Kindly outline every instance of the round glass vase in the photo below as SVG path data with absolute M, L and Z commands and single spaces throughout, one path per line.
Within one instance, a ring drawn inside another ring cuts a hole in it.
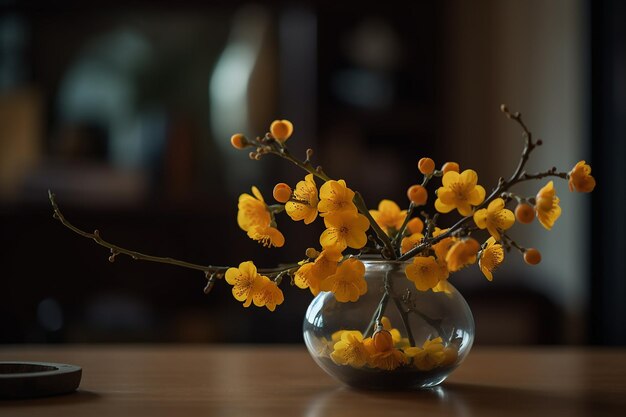
M 389 390 L 427 388 L 442 383 L 454 369 L 459 366 L 471 349 L 474 336 L 474 321 L 468 305 L 459 292 L 448 282 L 444 291 L 419 291 L 405 275 L 405 268 L 410 262 L 379 260 L 362 260 L 365 266 L 365 279 L 368 291 L 355 302 L 338 302 L 332 292 L 322 292 L 315 297 L 309 306 L 304 319 L 303 334 L 306 345 L 315 362 L 331 376 L 348 385 L 356 388 Z M 377 320 L 389 333 L 373 336 L 377 329 Z M 393 339 L 393 347 L 382 338 L 376 342 L 377 337 L 389 337 L 390 333 Z

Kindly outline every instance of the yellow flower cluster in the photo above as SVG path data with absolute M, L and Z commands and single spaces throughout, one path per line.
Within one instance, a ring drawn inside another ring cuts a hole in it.
M 397 329 L 388 329 L 384 328 L 377 331 L 370 337 L 365 338 L 361 332 L 356 330 L 344 330 L 333 333 L 330 343 L 331 347 L 329 357 L 338 365 L 350 366 L 354 368 L 362 368 L 366 367 L 388 371 L 394 370 L 400 367 L 414 367 L 421 371 L 429 371 L 438 367 L 452 366 L 456 363 L 458 356 L 458 349 L 452 344 L 445 346 L 441 337 L 426 340 L 421 347 L 409 346 L 407 338 L 401 338 L 400 333 Z
M 319 167 L 314 170 L 309 160 L 313 150 L 307 150 L 307 159 L 301 162 L 287 153 L 286 141 L 293 133 L 293 125 L 287 120 L 275 120 L 265 137 L 250 140 L 241 134 L 232 135 L 231 142 L 235 148 L 257 147 L 250 155 L 254 160 L 266 153 L 275 153 L 294 162 L 309 173 L 293 189 L 285 183 L 276 184 L 273 194 L 279 205 L 268 206 L 257 188 L 252 186 L 252 195 L 243 193 L 239 198 L 237 223 L 253 239 L 268 247 L 284 245 L 285 239 L 276 226 L 274 214 L 283 211 L 293 220 L 311 224 L 320 216 L 326 228 L 319 237 L 320 251 L 310 248 L 305 259 L 292 269 L 286 270 L 295 285 L 316 295 L 323 291 L 332 291 L 339 302 L 354 302 L 367 291 L 364 264 L 357 258 L 343 253 L 348 249 L 361 250 L 368 242 L 367 230 L 372 227 L 374 245 L 385 258 L 413 260 L 405 269 L 405 275 L 419 291 L 449 292 L 448 275 L 476 262 L 482 272 L 491 282 L 493 271 L 504 262 L 504 250 L 514 247 L 522 253 L 526 262 L 532 265 L 540 263 L 541 255 L 537 249 L 520 247 L 506 233 L 515 223 L 530 224 L 536 217 L 543 227 L 550 230 L 562 213 L 552 180 L 543 186 L 534 197 L 523 198 L 507 190 L 517 182 L 553 176 L 567 179 L 570 191 L 591 192 L 596 184 L 589 165 L 581 160 L 568 172 L 556 172 L 556 168 L 532 176 L 522 170 L 531 148 L 526 148 L 516 173 L 508 181 L 502 180 L 489 196 L 478 182 L 478 173 L 471 169 L 461 170 L 458 163 L 449 161 L 437 169 L 434 160 L 426 157 L 419 159 L 417 166 L 423 177 L 422 183 L 411 185 L 406 192 L 410 206 L 404 210 L 394 201 L 384 198 L 375 210 L 366 210 L 364 201 L 342 180 L 331 180 Z M 426 215 L 422 218 L 413 215 L 414 208 L 428 204 L 427 183 L 436 178 L 441 178 L 441 185 L 436 189 L 434 207 L 439 214 L 431 218 Z M 436 227 L 437 216 L 455 211 L 464 217 L 448 230 Z M 245 286 L 238 284 L 232 292 L 248 305 L 254 297 L 248 298 Z M 359 340 L 358 335 L 351 333 L 343 343 L 350 347 Z M 483 229 L 489 234 L 482 244 L 475 237 Z M 506 206 L 517 200 L 515 212 Z M 519 115 L 506 114 L 518 121 Z M 316 179 L 323 181 L 318 190 Z
M 266 306 L 270 311 L 274 311 L 277 305 L 283 304 L 284 297 L 281 289 L 272 281 L 266 276 L 258 274 L 256 266 L 250 261 L 246 261 L 241 263 L 238 268 L 229 268 L 225 274 L 225 278 L 229 285 L 233 285 L 232 292 L 236 300 L 242 301 L 244 307 L 249 307 L 252 302 L 259 307 Z

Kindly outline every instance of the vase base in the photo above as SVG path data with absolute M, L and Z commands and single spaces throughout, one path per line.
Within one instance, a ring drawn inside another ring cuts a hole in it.
M 322 357 L 317 359 L 321 367 L 329 374 L 350 387 L 360 390 L 389 391 L 410 390 L 429 389 L 443 382 L 452 371 L 454 367 L 444 367 L 429 371 L 421 371 L 413 367 L 402 367 L 389 371 L 377 369 L 365 368 L 356 368 L 345 365 L 337 365 L 331 359 Z

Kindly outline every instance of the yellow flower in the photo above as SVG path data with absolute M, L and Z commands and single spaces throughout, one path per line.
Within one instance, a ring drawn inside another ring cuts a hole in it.
M 572 170 L 568 173 L 569 180 L 568 182 L 570 191 L 587 192 L 591 192 L 595 188 L 596 182 L 593 176 L 591 176 L 591 167 L 583 160 L 578 162 Z
M 442 181 L 443 186 L 437 190 L 437 199 L 435 203 L 436 210 L 442 213 L 447 213 L 456 208 L 462 216 L 468 216 L 472 214 L 472 206 L 476 206 L 482 203 L 485 197 L 485 189 L 481 186 L 477 184 L 478 176 L 475 171 L 469 169 L 464 171 L 460 174 L 454 171 L 450 171 L 444 174 Z
M 401 211 L 399 206 L 394 201 L 384 199 L 380 202 L 377 210 L 370 210 L 370 214 L 381 228 L 389 235 L 396 231 L 398 231 L 402 225 L 406 217 L 407 211 L 403 210 Z
M 274 311 L 277 305 L 280 305 L 285 300 L 281 289 L 276 284 L 276 283 L 265 276 L 260 276 L 260 279 L 256 281 L 253 291 L 253 303 L 258 307 L 266 306 L 270 311 Z
M 458 357 L 458 350 L 453 346 L 449 346 L 444 348 L 444 358 L 440 364 L 439 366 L 443 367 L 444 366 L 448 366 L 452 365 L 457 361 Z
M 309 263 L 304 265 L 299 268 L 295 275 L 294 282 L 298 287 L 303 289 L 308 288 L 315 297 L 320 291 L 320 286 L 322 281 L 336 272 L 338 263 L 342 257 L 342 253 L 331 247 L 322 251 L 320 255 L 315 259 L 314 263 Z
M 500 241 L 500 230 L 504 231 L 510 228 L 515 223 L 515 217 L 512 211 L 505 208 L 505 201 L 501 198 L 497 198 L 489 203 L 488 208 L 477 210 L 474 214 L 473 218 L 477 226 L 481 229 L 487 228 L 489 232 L 496 240 Z
M 282 233 L 277 229 L 273 227 L 269 226 L 254 226 L 249 229 L 247 234 L 250 238 L 259 242 L 265 247 L 281 247 L 285 244 L 285 239 Z
M 433 288 L 438 284 L 440 280 L 445 279 L 441 266 L 433 256 L 423 257 L 417 256 L 413 258 L 413 262 L 406 267 L 405 274 L 409 280 L 413 282 L 419 291 L 426 291 Z
M 257 241 L 266 247 L 282 247 L 285 242 L 285 238 L 279 230 L 272 226 L 272 219 L 268 208 L 262 196 L 257 187 L 253 186 L 252 189 L 253 196 L 245 193 L 239 196 L 237 221 L 241 229 L 247 232 L 248 236 L 252 239 Z
M 347 247 L 358 249 L 362 248 L 367 242 L 366 232 L 370 225 L 366 217 L 356 213 L 343 211 L 339 212 L 328 213 L 324 218 L 324 222 L 327 228 L 320 236 L 320 243 L 323 248 L 327 248 L 332 246 L 336 246 L 338 250 L 342 251 Z
M 467 238 L 458 241 L 451 247 L 447 254 L 445 259 L 449 272 L 456 272 L 465 266 L 476 262 L 477 254 L 480 248 L 480 244 L 473 238 Z
M 441 365 L 445 359 L 443 342 L 440 336 L 432 340 L 426 340 L 421 348 L 419 347 L 412 347 L 405 349 L 405 354 L 413 359 L 414 366 L 423 371 L 429 371 Z
M 255 284 L 261 279 L 257 272 L 256 266 L 251 261 L 241 262 L 238 268 L 230 268 L 226 271 L 225 278 L 227 283 L 234 286 L 232 292 L 236 300 L 244 302 L 244 307 L 249 307 L 253 299 Z
M 269 225 L 271 220 L 271 217 L 263 198 L 257 187 L 253 186 L 252 191 L 254 197 L 246 193 L 241 194 L 239 198 L 237 219 L 239 227 L 247 232 L 252 226 Z
M 446 294 L 451 294 L 452 292 L 451 285 L 446 281 L 448 280 L 442 280 L 431 290 L 434 292 L 443 292 Z
M 320 187 L 319 194 L 320 201 L 318 207 L 321 217 L 331 213 L 347 211 L 354 213 L 356 213 L 357 209 L 353 202 L 354 194 L 356 193 L 346 186 L 346 182 L 343 180 L 329 180 Z
M 304 224 L 310 224 L 315 220 L 318 214 L 318 191 L 312 174 L 308 174 L 303 181 L 298 182 L 291 201 L 288 201 L 285 206 L 285 209 L 288 215 L 295 221 L 304 220 Z
M 380 352 L 375 349 L 372 339 L 368 339 L 363 343 L 369 354 L 368 361 L 368 365 L 371 367 L 390 371 L 408 363 L 408 360 L 405 354 L 401 351 L 394 348 Z
M 479 261 L 479 266 L 482 272 L 489 281 L 492 281 L 493 278 L 492 271 L 496 268 L 503 262 L 504 258 L 504 251 L 501 245 L 496 243 L 495 237 L 490 237 L 486 242 L 487 246 L 481 251 L 481 255 Z
M 341 334 L 341 338 L 334 346 L 331 354 L 331 358 L 336 364 L 343 365 L 349 365 L 356 368 L 362 367 L 367 363 L 369 354 L 363 343 L 363 335 L 357 331 L 343 331 Z
M 413 233 L 413 234 L 409 236 L 402 239 L 401 244 L 401 253 L 404 253 L 403 254 L 407 252 L 416 246 L 420 243 L 424 236 L 420 233 Z
M 538 193 L 536 197 L 536 203 L 535 208 L 538 220 L 546 230 L 551 230 L 555 222 L 561 214 L 561 209 L 559 205 L 559 199 L 556 195 L 552 181 L 549 181 Z
M 330 291 L 334 293 L 336 300 L 340 302 L 357 301 L 359 297 L 367 292 L 367 284 L 364 278 L 365 270 L 364 264 L 360 261 L 354 258 L 350 258 L 339 265 L 335 273 L 321 282 L 321 291 Z
M 448 252 L 453 245 L 459 240 L 453 237 L 446 237 L 438 242 L 438 243 L 433 245 L 432 247 L 435 252 L 436 257 L 441 260 L 445 260 Z M 436 237 L 443 233 L 447 232 L 448 229 L 444 229 L 442 230 L 436 227 L 432 237 Z

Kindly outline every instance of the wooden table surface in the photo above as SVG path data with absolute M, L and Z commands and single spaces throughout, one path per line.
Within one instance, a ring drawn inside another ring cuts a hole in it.
M 186 417 L 237 416 L 304 416 L 308 417 L 363 416 L 505 416 L 626 416 L 626 350 L 575 348 L 475 348 L 461 367 L 441 386 L 430 390 L 402 392 L 378 392 L 353 390 L 340 385 L 315 365 L 303 346 L 212 346 L 196 345 L 58 346 L 20 346 L 0 347 L 0 360 L 26 360 L 77 364 L 83 368 L 83 378 L 78 392 L 68 395 L 30 400 L 0 401 L 0 416 L 117 416 L 182 416 Z

